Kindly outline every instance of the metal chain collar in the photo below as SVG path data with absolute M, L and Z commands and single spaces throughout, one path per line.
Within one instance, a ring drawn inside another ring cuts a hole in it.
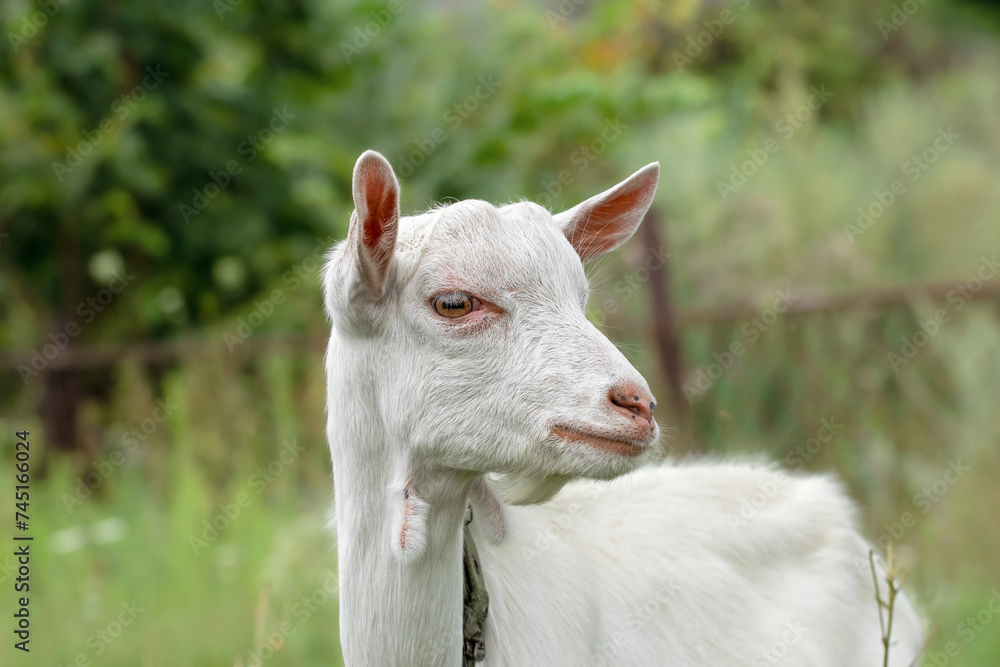
M 471 533 L 472 509 L 470 504 L 464 524 L 463 555 L 464 585 L 463 626 L 463 649 L 464 663 L 465 667 L 473 667 L 485 658 L 485 648 L 484 635 L 489 603 L 489 598 L 479 560 L 477 549 Z

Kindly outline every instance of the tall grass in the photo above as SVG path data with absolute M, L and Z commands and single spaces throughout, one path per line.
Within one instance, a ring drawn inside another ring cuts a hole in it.
M 133 366 L 122 366 L 117 390 L 109 407 L 88 406 L 89 426 L 104 433 L 96 466 L 58 460 L 44 481 L 34 482 L 31 507 L 33 543 L 31 664 L 70 665 L 81 655 L 93 665 L 253 665 L 258 663 L 283 665 L 340 664 L 334 541 L 325 526 L 331 492 L 329 462 L 323 435 L 322 365 L 303 355 L 281 355 L 246 366 L 233 363 L 224 352 L 168 371 L 160 389 Z M 159 397 L 173 413 L 133 450 L 121 436 L 153 414 Z M 40 426 L 32 420 L 15 421 L 5 415 L 4 433 L 27 427 L 39 445 L 42 441 Z M 127 627 L 118 628 L 124 604 L 143 609 Z M 4 464 L 0 493 L 12 498 L 12 469 Z M 76 492 L 81 479 L 94 487 L 92 496 Z M 127 452 L 124 464 L 113 465 L 112 452 Z M 11 599 L 3 596 L 5 617 Z

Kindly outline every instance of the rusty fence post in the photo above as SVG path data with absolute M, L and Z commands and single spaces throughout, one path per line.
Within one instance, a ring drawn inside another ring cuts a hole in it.
M 655 347 L 661 374 L 669 390 L 669 398 L 673 413 L 678 421 L 677 426 L 680 435 L 688 441 L 688 452 L 698 452 L 699 446 L 693 432 L 689 407 L 682 390 L 684 371 L 683 356 L 675 307 L 671 294 L 670 253 L 660 231 L 662 218 L 654 208 L 650 208 L 641 226 L 643 240 L 647 253 L 656 253 L 663 256 L 663 262 L 658 271 L 651 272 L 649 294 Z

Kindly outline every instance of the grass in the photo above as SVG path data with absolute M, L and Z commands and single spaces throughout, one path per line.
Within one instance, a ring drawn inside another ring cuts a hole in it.
M 69 460 L 58 461 L 44 482 L 35 481 L 32 493 L 32 594 L 33 626 L 31 664 L 156 665 L 241 665 L 270 664 L 283 665 L 336 664 L 339 649 L 335 548 L 324 522 L 331 495 L 328 455 L 322 436 L 322 396 L 305 403 L 316 414 L 257 415 L 256 403 L 286 410 L 304 388 L 317 388 L 316 363 L 280 358 L 267 361 L 257 378 L 241 377 L 221 359 L 180 369 L 167 377 L 164 399 L 176 405 L 171 416 L 120 465 L 100 477 L 92 496 L 77 503 L 77 476 L 94 472 L 94 467 L 75 468 Z M 131 370 L 124 371 L 113 422 L 105 426 L 104 461 L 122 445 L 119 435 L 151 413 L 155 404 L 148 383 Z M 256 420 L 283 425 L 304 449 L 291 465 L 278 466 L 282 442 Z M 244 395 L 232 395 L 215 410 L 206 410 L 220 373 L 255 390 Z M 12 471 L 4 465 L 0 493 L 11 498 Z M 142 610 L 119 629 L 124 604 Z M 31 420 L 18 422 L 16 428 L 29 428 L 40 443 L 41 427 Z M 5 617 L 13 600 L 6 594 L 2 599 Z M 5 419 L 2 424 L 12 434 L 16 424 Z M 223 529 L 214 532 L 205 522 Z

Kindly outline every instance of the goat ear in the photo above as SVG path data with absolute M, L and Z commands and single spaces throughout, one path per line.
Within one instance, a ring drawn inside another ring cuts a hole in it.
M 568 210 L 554 216 L 566 237 L 577 251 L 583 262 L 589 261 L 621 245 L 634 233 L 652 202 L 659 179 L 659 163 L 655 162 L 644 167 L 622 182 L 608 190 L 587 200 Z
M 400 215 L 399 198 L 399 185 L 390 163 L 378 152 L 367 150 L 360 156 L 354 168 L 352 188 L 355 208 L 350 221 L 349 237 L 356 246 L 360 278 L 376 294 L 381 295 L 395 246 Z

